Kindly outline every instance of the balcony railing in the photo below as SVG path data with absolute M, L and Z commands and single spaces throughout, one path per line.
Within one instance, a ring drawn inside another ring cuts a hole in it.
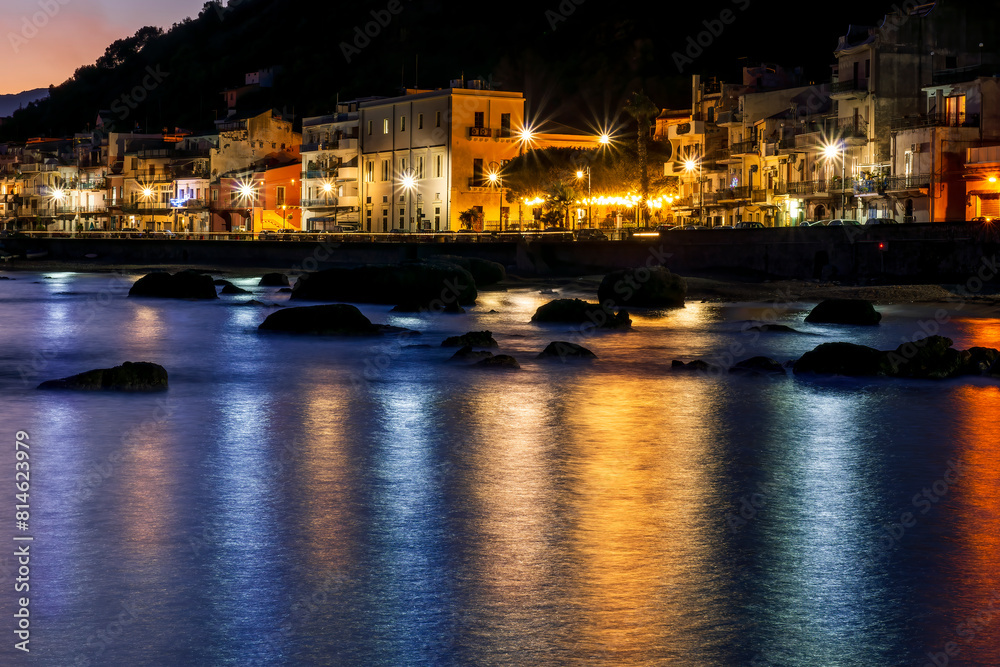
M 754 140 L 744 141 L 731 144 L 730 151 L 730 155 L 733 156 L 749 154 L 756 154 L 758 149 L 758 142 Z
M 994 65 L 977 65 L 968 67 L 940 70 L 932 73 L 932 85 L 936 86 L 971 81 L 980 76 L 995 76 L 997 67 Z
M 856 91 L 867 91 L 867 80 L 852 79 L 845 81 L 839 81 L 831 84 L 830 94 L 846 93 Z
M 751 201 L 754 203 L 762 203 L 767 201 L 767 190 L 763 189 L 758 189 L 754 188 L 751 194 Z
M 303 208 L 338 207 L 338 198 L 335 196 L 329 196 L 331 197 L 303 199 L 300 204 Z
M 968 127 L 977 128 L 980 124 L 980 114 L 951 113 L 940 114 L 934 113 L 893 118 L 890 124 L 891 129 L 896 130 L 913 129 L 927 127 Z
M 718 191 L 718 201 L 727 201 L 745 199 L 749 199 L 750 194 L 750 190 L 748 186 L 741 186 L 733 188 L 728 188 Z
M 483 127 L 469 127 L 469 137 L 483 137 L 487 138 L 492 137 L 492 129 Z
M 729 110 L 727 111 L 722 111 L 718 113 L 716 123 L 719 125 L 733 124 L 742 122 L 743 116 L 738 110 Z
M 852 117 L 838 118 L 836 124 L 838 133 L 841 137 L 848 138 L 862 138 L 867 139 L 868 133 L 868 127 L 867 122 L 864 118 L 860 117 Z
M 891 176 L 886 179 L 885 188 L 888 191 L 895 191 L 924 188 L 929 186 L 930 180 L 930 173 L 916 174 Z

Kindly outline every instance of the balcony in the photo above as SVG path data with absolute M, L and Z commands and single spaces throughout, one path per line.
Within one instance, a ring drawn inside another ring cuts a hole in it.
M 358 166 L 341 166 L 337 171 L 336 175 L 338 180 L 349 180 L 356 181 L 359 177 Z
M 932 86 L 938 86 L 971 81 L 980 76 L 995 76 L 997 67 L 994 65 L 976 65 L 960 68 L 955 68 L 935 71 L 932 75 Z
M 890 129 L 895 130 L 917 129 L 931 127 L 961 127 L 978 128 L 980 124 L 980 115 L 960 113 L 936 114 L 922 114 L 895 118 L 890 123 Z
M 859 139 L 866 143 L 868 138 L 868 125 L 866 120 L 862 117 L 852 117 L 838 118 L 836 125 L 838 135 L 845 139 Z
M 718 202 L 731 201 L 736 201 L 749 199 L 750 191 L 748 186 L 739 186 L 739 187 L 723 189 L 718 192 Z
M 481 138 L 488 138 L 492 137 L 492 131 L 490 128 L 480 127 L 469 127 L 469 137 L 474 138 L 478 137 Z
M 867 94 L 868 90 L 868 80 L 851 79 L 846 81 L 840 81 L 832 83 L 830 92 L 831 96 L 839 95 L 843 99 L 854 97 L 858 97 L 862 94 Z
M 891 192 L 899 192 L 911 190 L 919 190 L 923 188 L 928 188 L 930 183 L 930 173 L 923 174 L 915 174 L 895 176 L 890 176 L 885 179 L 885 190 Z
M 746 155 L 757 154 L 758 150 L 758 143 L 755 139 L 748 141 L 744 141 L 731 144 L 730 151 L 730 155 L 734 157 L 741 155 Z
M 741 124 L 743 120 L 743 114 L 736 110 L 729 110 L 727 111 L 720 111 L 717 116 L 716 123 L 719 126 L 726 127 L 737 126 Z
M 751 203 L 763 203 L 767 201 L 767 190 L 763 189 L 758 189 L 754 188 L 751 193 Z
M 86 181 L 75 184 L 72 189 L 87 190 L 102 190 L 107 188 L 107 181 L 102 179 L 97 181 Z
M 300 202 L 301 208 L 333 208 L 338 206 L 338 197 L 332 195 L 328 197 L 304 199 Z

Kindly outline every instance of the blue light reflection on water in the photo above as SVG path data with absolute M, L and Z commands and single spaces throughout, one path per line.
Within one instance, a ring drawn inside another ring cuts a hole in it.
M 0 380 L 5 428 L 32 432 L 35 551 L 32 573 L 37 664 L 70 664 L 79 656 L 119 664 L 753 664 L 916 664 L 951 641 L 960 642 L 968 665 L 996 664 L 996 633 L 958 634 L 958 626 L 987 607 L 996 589 L 998 504 L 996 412 L 1000 395 L 995 383 L 768 379 L 677 374 L 670 359 L 711 358 L 739 345 L 738 359 L 764 353 L 784 362 L 826 340 L 848 339 L 888 350 L 915 331 L 919 310 L 889 308 L 882 327 L 845 329 L 805 325 L 806 304 L 781 317 L 804 336 L 751 336 L 740 331 L 764 307 L 694 304 L 673 314 L 634 314 L 635 331 L 596 334 L 581 341 L 601 357 L 592 364 L 543 363 L 532 358 L 548 341 L 571 336 L 569 330 L 528 323 L 533 308 L 552 297 L 523 290 L 487 293 L 466 316 L 394 316 L 384 307 L 362 307 L 371 318 L 424 331 L 404 348 L 382 341 L 259 336 L 254 328 L 270 310 L 235 305 L 237 297 L 210 303 L 91 298 L 107 291 L 107 276 L 65 275 L 37 286 L 28 278 L 0 286 L 0 308 L 8 325 L 0 333 Z M 126 360 L 153 360 L 169 368 L 172 388 L 163 397 L 49 394 L 31 390 L 36 382 Z M 519 373 L 484 374 L 448 363 L 443 337 L 488 327 L 524 367 Z M 957 317 L 942 328 L 961 345 L 996 345 L 997 320 Z M 944 475 L 951 458 L 967 462 L 970 470 L 924 515 L 911 499 Z M 99 652 L 94 638 L 127 607 L 137 618 Z M 917 519 L 886 551 L 885 530 L 909 510 Z M 735 530 L 730 520 L 755 493 L 760 507 Z M 19 366 L 40 348 L 52 352 L 25 375 Z M 283 296 L 261 287 L 254 297 L 278 302 Z M 12 613 L 12 596 L 0 596 L 0 614 Z

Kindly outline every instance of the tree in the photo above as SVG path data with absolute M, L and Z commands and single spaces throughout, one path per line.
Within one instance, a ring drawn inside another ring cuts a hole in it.
M 563 226 L 568 227 L 568 213 L 577 198 L 577 194 L 573 187 L 562 181 L 557 181 L 548 188 L 545 207 L 560 213 L 560 216 L 564 223 Z
M 647 145 L 651 124 L 651 119 L 659 115 L 660 109 L 641 90 L 633 93 L 623 109 L 638 122 L 637 139 L 637 154 L 640 170 L 640 190 L 644 202 L 649 199 L 649 182 Z M 644 220 L 648 215 L 648 211 L 644 215 Z
M 480 212 L 475 208 L 470 208 L 460 212 L 459 219 L 463 229 L 468 229 L 470 230 L 474 228 L 475 224 L 480 218 Z

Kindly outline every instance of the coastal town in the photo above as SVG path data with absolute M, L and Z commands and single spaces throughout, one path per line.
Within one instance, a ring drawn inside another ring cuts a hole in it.
M 529 116 L 531 105 L 522 92 L 496 89 L 483 79 L 456 79 L 440 89 L 405 88 L 393 97 L 361 97 L 340 102 L 326 115 L 300 118 L 273 108 L 247 110 L 239 99 L 274 84 L 283 74 L 280 66 L 247 73 L 239 86 L 221 92 L 227 112 L 204 131 L 140 128 L 125 99 L 94 113 L 94 124 L 69 137 L 34 137 L 23 142 L 0 144 L 0 222 L 5 231 L 64 233 L 130 232 L 170 235 L 244 234 L 246 239 L 304 232 L 366 232 L 372 234 L 473 231 L 486 232 L 596 229 L 611 236 L 640 227 L 683 228 L 782 227 L 814 224 L 915 223 L 988 221 L 1000 215 L 1000 53 L 983 45 L 988 25 L 965 25 L 959 8 L 903 3 L 875 27 L 850 26 L 837 43 L 829 81 L 805 81 L 801 68 L 768 63 L 744 66 L 738 82 L 692 73 L 688 106 L 618 114 L 598 127 L 554 125 Z M 557 181 L 538 183 L 535 193 L 510 187 L 526 155 L 558 148 L 574 157 Z M 637 141 L 650 144 L 645 179 L 597 178 L 602 155 Z

